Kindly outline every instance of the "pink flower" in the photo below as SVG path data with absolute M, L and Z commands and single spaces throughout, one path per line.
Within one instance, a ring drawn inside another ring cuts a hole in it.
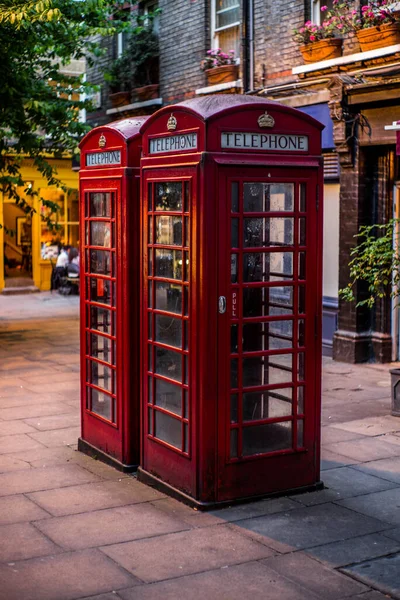
M 328 7 L 326 6 L 322 6 L 320 10 L 322 11 L 320 12 L 324 12 L 328 10 Z
M 314 35 L 310 35 L 310 41 L 315 41 L 316 40 L 316 36 Z

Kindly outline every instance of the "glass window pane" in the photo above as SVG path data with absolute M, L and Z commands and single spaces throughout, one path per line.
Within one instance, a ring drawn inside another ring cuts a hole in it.
M 235 325 L 231 325 L 231 353 L 234 354 L 238 352 L 238 325 L 234 324 Z
M 293 314 L 293 288 L 289 286 L 270 287 L 272 288 L 244 288 L 243 293 L 243 317 L 270 316 L 279 316 Z
M 70 190 L 67 196 L 67 216 L 66 220 L 69 222 L 79 222 L 79 195 L 78 190 Z
M 99 335 L 91 334 L 91 354 L 94 358 L 98 358 L 103 361 L 112 364 L 112 348 L 114 351 L 115 356 L 115 342 L 108 338 Z
M 231 211 L 234 212 L 238 212 L 239 210 L 239 185 L 237 182 L 233 182 L 231 188 Z
M 60 244 L 65 244 L 65 228 L 63 225 L 60 229 L 54 230 L 49 229 L 46 225 L 41 225 L 41 256 L 42 260 L 55 259 L 58 257 Z M 21 232 L 21 241 L 24 242 L 24 238 L 31 242 L 31 235 L 29 231 L 29 226 L 26 222 L 27 227 Z
M 190 200 L 189 193 L 190 187 L 190 183 L 189 181 L 185 181 L 184 184 L 184 211 L 185 213 L 189 212 L 190 208 L 189 201 Z
M 92 217 L 112 217 L 112 212 L 111 208 L 112 204 L 112 194 L 109 192 L 105 193 L 89 193 L 89 215 Z
M 306 277 L 306 253 L 304 252 L 300 252 L 299 255 L 299 263 L 298 270 L 299 268 L 298 278 L 304 280 Z
M 106 419 L 111 420 L 112 418 L 112 397 L 97 390 L 91 388 L 91 411 L 98 415 L 99 415 Z
M 261 453 L 265 453 L 292 448 L 292 422 L 282 422 L 243 428 L 243 455 L 248 456 Z
M 149 216 L 148 221 L 148 243 L 151 244 L 153 243 L 153 216 Z
M 299 380 L 304 380 L 305 378 L 305 353 L 303 352 L 298 354 L 298 376 Z
M 302 319 L 300 319 L 298 323 L 298 344 L 300 347 L 305 345 L 305 321 Z
M 159 277 L 182 280 L 182 251 L 163 249 L 155 249 L 155 275 Z
M 237 429 L 233 429 L 230 433 L 230 457 L 233 458 L 237 458 L 238 454 L 238 431 Z
M 185 241 L 184 243 L 185 247 L 189 247 L 190 233 L 190 225 L 189 218 L 187 217 L 185 217 Z
M 66 227 L 67 232 L 66 241 L 67 245 L 69 245 L 73 247 L 75 247 L 79 246 L 79 225 L 77 224 L 68 224 Z
M 231 221 L 231 244 L 232 248 L 238 248 L 239 244 L 239 219 L 237 218 L 232 218 Z
M 152 183 L 148 183 L 148 211 L 151 212 L 152 210 L 152 194 L 153 190 L 152 187 Z
M 109 280 L 102 279 L 98 278 L 90 278 L 90 297 L 91 301 L 109 305 L 115 305 L 114 291 L 114 287 L 113 283 Z
M 155 404 L 158 406 L 178 415 L 181 415 L 182 411 L 182 391 L 181 387 L 172 384 L 161 380 L 155 379 Z
M 236 254 L 231 254 L 231 283 L 237 283 L 238 281 L 238 255 Z
M 244 212 L 286 212 L 294 210 L 294 184 L 278 184 L 256 183 L 244 183 L 243 189 L 244 191 Z
M 103 308 L 91 306 L 90 309 L 90 317 L 89 324 L 90 328 L 111 335 L 112 333 L 112 320 L 114 320 L 113 313 L 109 310 Z
M 287 383 L 292 381 L 292 354 L 282 354 L 278 355 L 246 358 L 243 359 L 243 387 L 250 387 L 280 384 Z
M 155 291 L 156 295 L 155 300 L 155 308 L 161 310 L 177 314 L 182 314 L 182 286 L 177 284 L 157 281 L 155 284 Z
M 115 392 L 114 391 L 114 371 L 108 367 L 99 363 L 92 361 L 91 364 L 91 372 L 92 370 L 91 379 L 91 383 L 111 393 Z
M 184 445 L 184 451 L 185 453 L 189 453 L 189 429 L 187 424 L 184 424 L 184 436 L 185 440 Z
M 306 185 L 305 183 L 301 183 L 300 186 L 300 212 L 306 212 Z
M 233 389 L 238 388 L 238 359 L 236 358 L 231 360 L 231 388 Z
M 306 219 L 302 217 L 303 218 L 299 218 L 299 244 L 303 246 L 306 245 Z
M 238 419 L 238 394 L 233 394 L 231 395 L 230 414 L 230 419 L 231 423 L 237 423 Z
M 244 247 L 260 247 L 283 246 L 293 245 L 293 235 L 294 219 L 282 217 L 261 217 L 259 218 L 244 219 Z
M 297 420 L 297 446 L 299 447 L 303 447 L 304 445 L 304 422 L 303 420 L 299 420 L 298 422 Z
M 304 414 L 304 405 L 305 387 L 303 386 L 299 386 L 297 390 L 298 404 L 297 410 L 298 414 Z
M 182 217 L 162 215 L 156 217 L 156 236 L 155 243 L 158 244 L 182 246 Z
M 182 382 L 182 357 L 179 353 L 169 350 L 163 348 L 155 347 L 155 355 L 155 371 L 156 373 L 177 381 Z
M 234 5 L 230 6 L 227 8 L 224 7 L 222 10 L 218 10 L 220 3 L 217 4 L 217 12 L 216 29 L 226 27 L 235 23 L 240 22 L 240 4 L 235 1 Z M 230 0 L 226 0 L 222 3 L 225 4 Z
M 149 435 L 153 435 L 153 427 L 152 414 L 152 410 L 150 407 L 148 410 L 148 431 Z
M 271 253 L 245 253 L 243 257 L 243 278 L 244 282 L 263 282 L 278 281 L 284 279 L 293 279 L 293 254 L 290 252 L 273 252 Z
M 182 182 L 168 182 L 164 183 L 155 183 L 155 211 L 182 211 Z
M 156 341 L 179 348 L 182 348 L 182 321 L 177 318 L 155 314 L 155 321 Z
M 111 276 L 111 253 L 106 251 L 98 250 L 89 250 L 89 273 L 96 273 Z
M 285 388 L 271 391 L 248 393 L 243 394 L 243 421 L 261 420 L 269 418 L 275 418 L 292 415 L 292 388 Z
M 96 246 L 100 246 L 108 248 L 112 248 L 111 233 L 111 223 L 104 222 L 100 222 L 92 221 L 90 224 L 90 245 Z
M 182 449 L 182 428 L 181 421 L 174 418 L 164 413 L 155 410 L 155 430 L 154 435 L 159 439 L 179 449 Z

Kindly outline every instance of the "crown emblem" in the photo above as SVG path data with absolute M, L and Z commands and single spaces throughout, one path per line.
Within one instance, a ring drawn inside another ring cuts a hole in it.
M 275 119 L 266 111 L 265 113 L 258 118 L 258 125 L 262 128 L 270 128 L 274 127 L 275 123 Z
M 171 113 L 171 115 L 168 120 L 167 125 L 167 129 L 170 131 L 175 131 L 177 127 L 177 120 L 173 115 L 173 113 Z
M 103 133 L 102 135 L 101 133 L 98 144 L 100 148 L 104 148 L 106 144 L 106 138 Z

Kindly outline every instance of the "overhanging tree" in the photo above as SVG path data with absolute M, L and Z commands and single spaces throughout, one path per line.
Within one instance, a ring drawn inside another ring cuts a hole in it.
M 79 110 L 90 108 L 90 101 L 84 98 L 94 90 L 82 76 L 67 76 L 61 69 L 71 61 L 85 57 L 90 65 L 101 52 L 99 45 L 93 41 L 94 36 L 111 34 L 136 28 L 135 22 L 126 18 L 126 0 L 48 0 L 35 1 L 25 0 L 0 0 L 0 45 L 2 52 L 0 63 L 0 190 L 11 198 L 28 214 L 33 212 L 29 198 L 38 195 L 38 191 L 28 188 L 23 178 L 21 168 L 23 158 L 31 159 L 35 168 L 41 173 L 49 185 L 66 189 L 49 159 L 78 153 L 78 142 L 88 129 L 86 124 L 79 121 Z M 55 203 L 39 198 L 46 208 L 46 219 L 50 227 L 54 225 L 54 212 L 59 208 Z

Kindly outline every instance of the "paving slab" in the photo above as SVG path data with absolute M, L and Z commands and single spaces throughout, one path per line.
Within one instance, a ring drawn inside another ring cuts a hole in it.
M 0 498 L 0 525 L 4 525 L 21 522 L 37 520 L 50 517 L 49 513 L 44 510 L 23 495 L 16 495 L 14 496 L 8 496 Z
M 321 428 L 321 442 L 323 446 L 329 444 L 363 438 L 362 434 L 359 434 L 349 431 L 344 430 L 334 426 L 326 426 Z
M 267 557 L 275 554 L 272 550 L 245 537 L 226 526 L 217 526 L 171 534 L 107 547 L 102 550 L 115 561 L 144 582 L 155 582 L 214 569 L 234 564 L 238 564 Z
M 323 446 L 321 449 L 321 461 L 320 465 L 321 467 L 321 471 L 324 471 L 341 467 L 353 465 L 358 463 L 358 461 L 343 456 L 329 451 Z
M 236 522 L 236 525 L 276 540 L 290 546 L 294 549 L 302 549 L 350 538 L 354 536 L 382 531 L 388 528 L 388 525 L 378 520 L 354 512 L 343 507 L 328 503 L 321 505 L 301 508 L 283 513 Z
M 138 583 L 133 576 L 121 569 L 102 553 L 96 550 L 60 554 L 13 563 L 9 565 L 0 565 L 0 600 L 73 600 L 92 595 L 134 586 Z
M 18 452 L 3 456 L 12 459 L 24 461 L 26 465 L 29 465 L 35 468 L 40 468 L 58 465 L 58 464 L 79 463 L 74 459 L 83 456 L 70 447 L 67 446 L 63 447 L 50 448 L 42 446 L 40 448 L 26 452 Z M 0 455 L 0 462 L 2 457 Z
M 58 465 L 60 466 L 38 469 L 28 469 L 15 472 L 4 473 L 0 475 L 0 496 L 5 496 L 42 490 L 51 489 L 99 480 L 96 476 L 86 470 L 74 465 Z
M 394 457 L 396 458 L 382 459 L 352 466 L 354 469 L 361 471 L 367 474 L 382 478 L 395 483 L 400 484 L 400 457 Z
M 388 600 L 388 596 L 384 595 L 379 592 L 374 590 L 366 593 L 350 597 L 348 600 Z
M 384 535 L 390 538 L 400 542 L 400 527 L 398 527 L 394 529 L 389 529 L 384 532 Z
M 80 427 L 80 415 L 77 413 L 70 413 L 72 414 L 55 415 L 42 417 L 38 417 L 30 419 L 25 419 L 22 424 L 25 424 L 30 427 L 31 433 L 37 430 L 44 431 L 69 428 L 70 427 Z M 0 427 L 0 436 L 1 434 L 1 425 Z
M 1 384 L 0 389 L 0 405 L 1 409 L 12 408 L 23 406 L 27 406 L 39 404 L 58 404 L 61 402 L 65 402 L 62 395 L 58 394 L 33 394 L 31 393 L 27 394 L 26 391 L 20 395 L 2 396 L 1 394 L 3 387 Z
M 34 526 L 29 523 L 18 523 L 0 526 L 0 537 L 1 541 L 0 548 L 0 562 L 6 562 L 23 560 L 40 556 L 46 556 L 50 554 L 59 553 L 63 551 L 37 530 Z
M 246 598 L 253 600 L 314 600 L 320 597 L 313 594 L 262 564 L 252 562 L 243 565 L 226 567 L 216 570 L 153 584 L 146 585 L 126 590 L 119 590 L 118 593 L 123 600 L 175 600 L 180 598 L 194 600 L 242 600 Z
M 163 534 L 189 529 L 185 523 L 158 510 L 149 504 L 140 504 L 78 514 L 70 516 L 60 517 L 39 521 L 36 524 L 38 528 L 56 543 L 66 549 L 80 549 L 113 544 L 153 536 L 159 536 Z
M 347 499 L 340 501 L 339 504 L 357 512 L 376 518 L 385 523 L 400 524 L 400 487 L 396 487 L 395 489 L 374 493 Z
M 69 404 L 58 402 L 52 403 L 47 402 L 42 404 L 40 403 L 31 404 L 20 406 L 0 409 L 0 419 L 7 421 L 17 419 L 26 419 L 32 417 L 39 417 L 58 414 L 64 414 L 74 412 L 74 410 Z
M 79 436 L 80 438 L 81 430 L 80 426 L 60 428 L 49 431 L 35 432 L 29 435 L 31 438 L 39 442 L 44 446 L 54 448 L 52 447 L 63 446 L 77 443 Z M 0 442 L 1 444 L 1 437 Z
M 62 516 L 108 508 L 145 502 L 165 497 L 161 493 L 148 486 L 143 485 L 131 477 L 120 480 L 86 484 L 41 492 L 36 492 L 28 495 L 33 501 L 54 516 Z
M 400 427 L 398 418 L 388 414 L 383 416 L 376 416 L 358 420 L 351 421 L 337 425 L 337 427 L 354 433 L 357 433 L 368 436 L 375 436 L 399 430 Z
M 15 458 L 14 456 L 5 454 L 6 455 L 0 455 L 0 474 L 2 473 L 11 472 L 15 471 L 22 470 L 29 468 L 29 464 L 25 461 L 21 459 Z
M 35 432 L 36 430 L 35 428 L 24 422 L 19 420 L 14 421 L 0 421 L 0 437 L 18 434 L 23 434 Z
M 43 444 L 39 441 L 32 438 L 26 434 L 17 434 L 15 435 L 6 435 L 0 437 L 0 454 L 6 454 L 18 452 L 23 451 L 27 451 L 43 447 Z
M 357 470 L 352 467 L 344 467 L 342 468 L 332 469 L 325 472 L 323 478 L 325 486 L 328 488 L 326 491 L 334 493 L 338 499 L 344 498 L 390 489 L 396 487 L 395 483 L 386 480 Z M 299 502 L 303 498 L 299 495 Z
M 331 444 L 325 446 L 326 450 L 354 459 L 359 462 L 364 462 L 400 456 L 400 445 L 392 444 L 382 439 L 384 436 L 380 437 L 367 437 L 365 438 Z
M 278 573 L 282 576 L 287 578 L 311 592 L 327 600 L 336 600 L 360 593 L 368 591 L 367 587 L 341 574 L 331 570 L 311 558 L 302 552 L 298 552 L 275 557 L 261 562 Z
M 400 553 L 388 557 L 380 558 L 375 560 L 367 561 L 360 564 L 345 568 L 343 572 L 348 574 L 357 579 L 377 589 L 385 594 L 389 594 L 392 598 L 400 598 Z
M 306 553 L 325 563 L 332 568 L 337 568 L 383 556 L 400 551 L 400 542 L 386 537 L 390 534 L 385 530 L 384 534 L 374 534 L 363 536 L 357 536 L 348 540 L 341 541 L 312 548 Z

